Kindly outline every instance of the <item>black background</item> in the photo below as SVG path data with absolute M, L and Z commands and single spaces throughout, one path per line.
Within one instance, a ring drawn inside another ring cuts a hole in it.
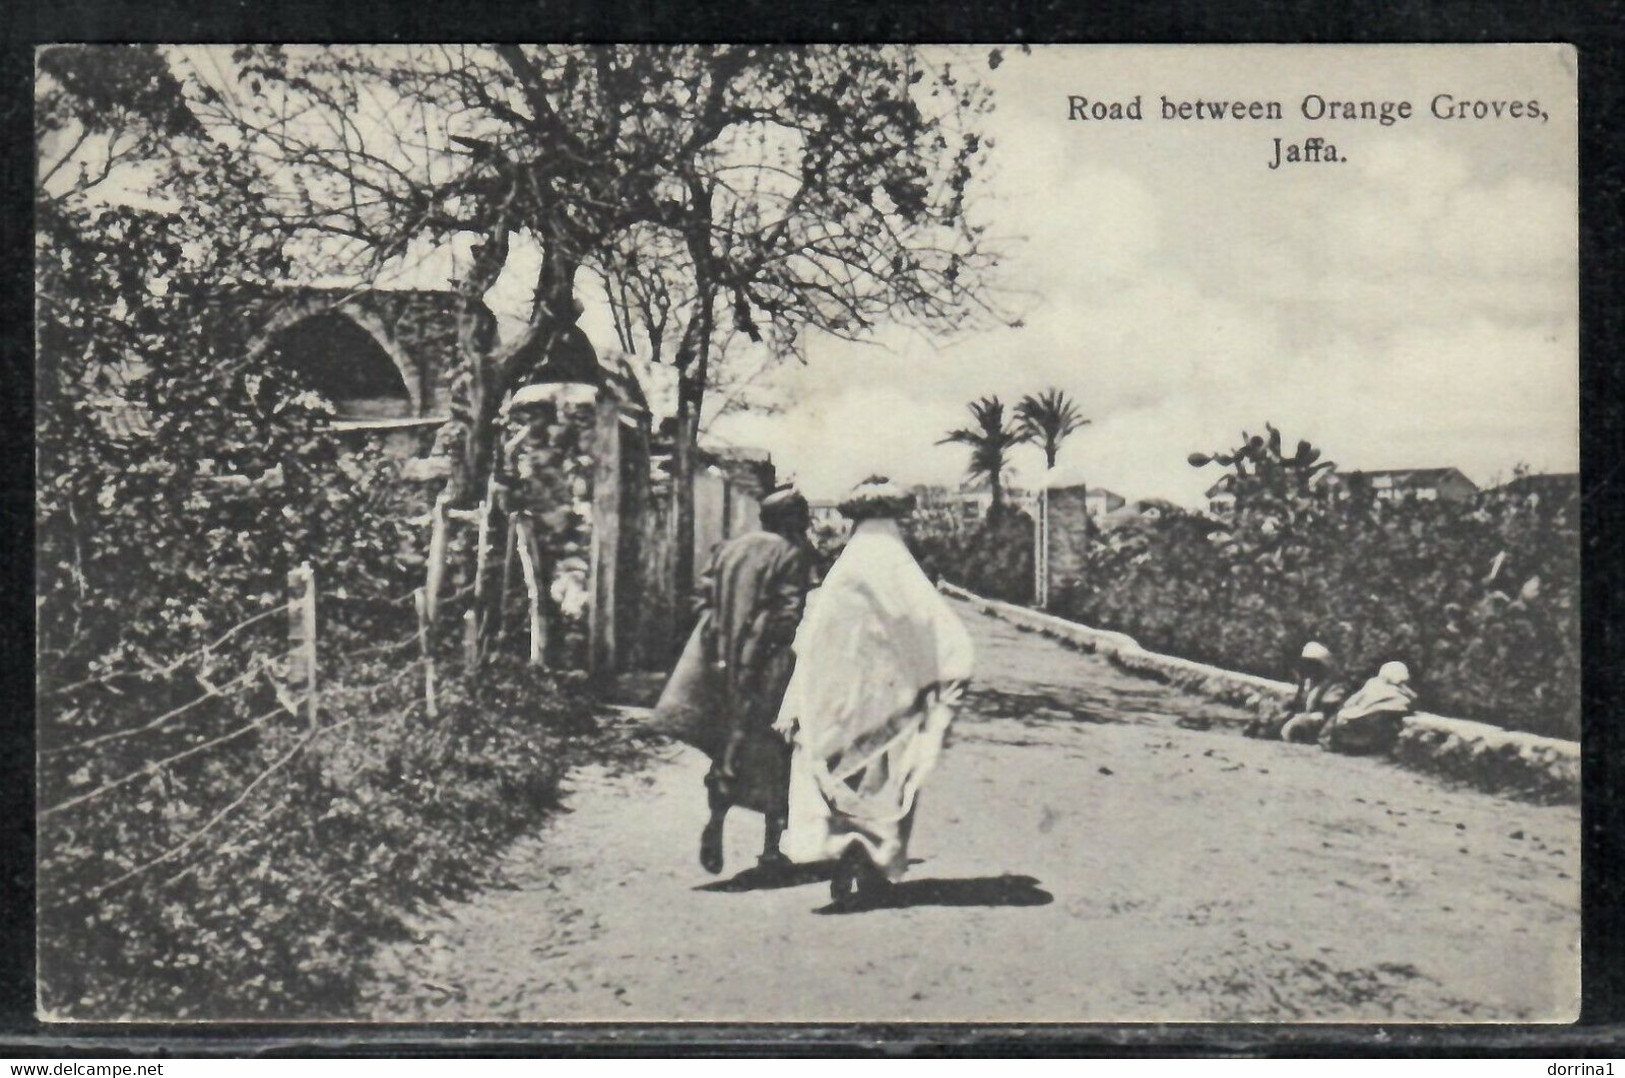
M 5 363 L 0 388 L 0 532 L 7 546 L 0 572 L 0 870 L 0 1055 L 211 1055 L 814 1054 L 1511 1055 L 1569 1058 L 1625 1052 L 1625 802 L 1619 792 L 1625 754 L 1620 692 L 1625 673 L 1625 565 L 1621 560 L 1625 445 L 1625 283 L 1622 279 L 1621 72 L 1625 46 L 1625 7 L 1618 3 L 1350 2 L 1318 4 L 1221 0 L 1198 4 L 881 0 L 713 0 L 432 3 L 425 0 L 248 0 L 184 3 L 173 0 L 0 0 L 0 355 Z M 32 343 L 32 52 L 47 42 L 411 41 L 724 41 L 1325 43 L 1542 41 L 1574 43 L 1580 51 L 1581 371 L 1585 691 L 1583 891 L 1584 1007 L 1576 1026 L 739 1026 L 41 1026 L 34 1018 Z

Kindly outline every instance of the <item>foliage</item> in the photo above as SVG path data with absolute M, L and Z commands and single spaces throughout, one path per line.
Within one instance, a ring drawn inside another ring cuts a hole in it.
M 1290 557 L 1297 552 L 1301 533 L 1323 515 L 1330 504 L 1330 489 L 1323 481 L 1335 468 L 1335 462 L 1320 460 L 1320 450 L 1301 439 L 1290 456 L 1283 453 L 1281 433 L 1266 422 L 1267 437 L 1242 432 L 1242 445 L 1231 453 L 1192 453 L 1187 460 L 1194 467 L 1204 467 L 1213 462 L 1231 469 L 1217 484 L 1234 497 L 1232 540 L 1243 558 L 1263 562 L 1277 570 L 1286 571 Z
M 441 898 L 458 896 L 485 882 L 491 857 L 557 803 L 558 778 L 593 729 L 593 706 L 578 686 L 513 663 L 482 667 L 477 680 L 456 675 L 441 682 L 439 718 L 427 720 L 413 678 L 388 689 L 331 695 L 321 718 L 327 729 L 251 795 L 197 851 L 84 902 L 71 899 L 128 865 L 144 863 L 197 830 L 225 799 L 294 748 L 305 734 L 301 721 L 285 716 L 261 739 L 166 769 L 163 776 L 70 811 L 69 823 L 49 827 L 41 873 L 41 999 L 47 1014 L 77 1018 L 331 1019 L 353 1008 L 373 946 L 406 933 L 412 916 Z M 384 682 L 398 670 L 398 658 L 346 669 L 345 683 Z M 115 766 L 138 766 L 133 756 Z
M 1055 467 L 1059 451 L 1066 438 L 1092 421 L 1083 417 L 1078 404 L 1060 390 L 1052 387 L 1037 395 L 1028 394 L 1021 399 L 1015 408 L 1018 427 L 1028 441 L 1039 445 L 1044 453 L 1047 467 L 1051 469 Z
M 1407 499 L 1390 501 L 1314 482 L 1327 467 L 1307 442 L 1283 457 L 1273 427 L 1269 439 L 1246 439 L 1240 451 L 1223 455 L 1238 500 L 1227 522 L 1181 512 L 1112 533 L 1091 548 L 1080 579 L 1059 591 L 1052 606 L 1066 617 L 1132 634 L 1148 647 L 1208 663 L 1277 678 L 1290 678 L 1293 659 L 1308 639 L 1328 645 L 1349 682 L 1359 682 L 1386 659 L 1406 661 L 1426 709 L 1565 738 L 1579 735 L 1578 497 L 1488 492 L 1472 504 Z
M 318 564 L 334 583 L 384 593 L 402 588 L 410 562 L 403 553 L 411 539 L 398 507 L 404 497 L 376 452 L 346 452 L 327 428 L 327 405 L 283 368 L 255 363 L 239 335 L 220 325 L 237 313 L 221 302 L 221 279 L 275 266 L 276 250 L 264 250 L 202 207 L 186 215 L 44 202 L 37 207 L 37 289 L 42 302 L 37 352 L 39 672 L 43 687 L 119 669 L 154 667 L 207 641 L 208 634 L 285 598 L 287 572 L 305 560 Z
M 409 907 L 467 884 L 490 851 L 552 803 L 564 742 L 578 737 L 593 708 L 579 690 L 528 671 L 501 669 L 445 678 L 437 722 L 410 711 L 413 614 L 400 598 L 421 575 L 420 534 L 408 518 L 423 507 L 377 451 L 340 442 L 325 401 L 270 358 L 246 328 L 240 295 L 283 279 L 289 266 L 282 235 L 261 228 L 265 185 L 231 148 L 194 141 L 162 110 L 163 92 L 112 95 L 133 107 L 111 119 L 95 105 L 108 72 L 133 71 L 162 90 L 165 68 L 147 56 L 99 71 L 100 49 L 45 53 L 38 149 L 70 162 L 36 192 L 37 412 L 36 536 L 41 828 L 39 842 L 41 1000 L 48 1012 L 72 1018 L 176 1017 L 329 1016 L 350 999 L 371 942 L 396 930 Z M 306 561 L 316 568 L 323 628 L 321 733 L 281 706 L 285 679 L 287 572 Z M 168 204 L 127 184 L 123 202 L 99 196 L 139 165 Z M 222 642 L 226 626 L 251 622 Z
M 996 518 L 1003 514 L 1004 508 L 1002 495 L 1005 475 L 1009 467 L 1009 454 L 1014 447 L 1027 441 L 1030 435 L 1020 426 L 1006 421 L 1003 402 L 996 396 L 982 398 L 968 405 L 973 421 L 973 426 L 952 430 L 937 443 L 967 445 L 971 451 L 967 474 L 971 480 L 982 480 L 988 482 L 992 496 L 989 509 L 989 518 Z
M 908 548 L 933 583 L 945 580 L 987 596 L 1011 602 L 1029 602 L 1032 597 L 1033 577 L 1034 525 L 1030 516 L 1019 510 L 1005 513 L 999 518 L 967 522 L 959 511 L 959 505 L 923 494 L 917 500 L 916 508 L 900 522 Z M 827 572 L 844 547 L 849 532 L 845 522 L 815 521 L 810 533 L 811 544 L 823 572 Z
M 326 428 L 325 406 L 278 369 L 255 364 L 218 325 L 217 288 L 228 267 L 244 269 L 237 235 L 205 218 L 41 204 L 38 284 L 41 288 L 39 539 L 40 685 L 49 695 L 38 718 L 42 760 L 42 803 L 53 805 L 277 712 L 276 698 L 253 668 L 278 676 L 287 623 L 280 611 L 186 670 L 157 674 L 174 658 L 216 638 L 224 626 L 285 601 L 287 570 L 307 560 L 318 568 L 327 657 L 410 632 L 410 609 L 387 602 L 420 577 L 410 498 L 375 451 L 340 445 Z M 553 803 L 561 740 L 590 712 L 579 694 L 522 675 L 482 672 L 478 707 L 456 680 L 445 685 L 438 727 L 371 693 L 350 699 L 338 686 L 398 675 L 410 652 L 347 670 L 330 666 L 325 723 L 355 722 L 346 733 L 323 734 L 202 841 L 152 872 L 72 907 L 55 906 L 180 846 L 299 742 L 303 724 L 289 716 L 51 818 L 40 840 L 42 1000 L 51 1012 L 76 1018 L 329 1016 L 350 999 L 372 942 L 398 931 L 403 910 L 466 885 L 489 852 Z M 126 730 L 247 674 L 242 693 L 197 707 L 164 728 L 81 751 L 69 747 L 88 737 Z M 80 690 L 67 683 L 123 672 L 127 675 Z
M 904 525 L 910 547 L 928 576 L 935 581 L 944 579 L 985 596 L 1012 602 L 1029 602 L 1032 598 L 1033 581 L 1034 525 L 1031 517 L 1021 510 L 1010 510 L 996 517 L 991 516 L 967 526 L 946 513 L 916 512 Z

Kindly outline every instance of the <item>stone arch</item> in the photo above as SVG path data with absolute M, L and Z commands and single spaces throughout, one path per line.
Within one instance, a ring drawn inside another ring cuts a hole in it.
M 378 317 L 352 303 L 332 306 L 316 301 L 303 301 L 281 309 L 260 334 L 267 350 L 299 371 L 313 387 L 333 401 L 345 418 L 405 418 L 423 415 L 422 376 Z

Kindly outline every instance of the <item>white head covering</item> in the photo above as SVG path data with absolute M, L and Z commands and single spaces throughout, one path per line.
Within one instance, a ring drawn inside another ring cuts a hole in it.
M 1338 713 L 1338 720 L 1355 719 L 1375 713 L 1384 712 L 1405 714 L 1411 711 L 1417 697 L 1416 692 L 1404 683 L 1409 679 L 1408 669 L 1402 662 L 1388 662 L 1383 665 L 1376 676 L 1368 680 L 1364 686 L 1348 699 Z
M 1312 641 L 1305 644 L 1301 654 L 1301 659 L 1316 661 L 1324 663 L 1331 660 L 1331 652 L 1327 647 L 1319 642 Z
M 896 519 L 877 517 L 861 520 L 820 587 L 812 595 L 795 641 L 796 667 L 780 716 L 799 723 L 806 746 L 821 758 L 884 734 L 887 727 L 917 710 L 922 694 L 937 686 L 970 678 L 974 650 L 967 630 L 932 585 L 906 547 Z

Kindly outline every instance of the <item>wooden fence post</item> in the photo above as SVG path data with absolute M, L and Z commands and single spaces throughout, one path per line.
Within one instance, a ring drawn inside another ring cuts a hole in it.
M 497 622 L 495 636 L 496 646 L 500 649 L 506 639 L 507 631 L 509 597 L 512 593 L 514 569 L 517 558 L 517 544 L 519 532 L 518 522 L 520 518 L 516 513 L 510 512 L 507 517 L 506 537 L 501 581 L 496 606 Z
M 466 670 L 472 672 L 478 665 L 480 653 L 478 621 L 476 608 L 471 608 L 464 613 L 464 657 Z
M 431 530 L 427 569 L 426 594 L 426 615 L 429 622 L 434 623 L 438 610 L 438 602 L 444 577 L 448 522 L 447 517 L 448 494 L 442 491 L 436 499 L 431 512 Z
M 291 597 L 288 606 L 289 686 L 303 685 L 305 689 L 305 705 L 310 723 L 314 727 L 318 721 L 317 638 L 316 582 L 313 568 L 306 562 L 288 573 L 287 579 Z
M 430 630 L 430 602 L 427 589 L 421 588 L 414 593 L 415 605 L 418 617 L 418 636 L 421 657 L 424 663 L 424 690 L 427 715 L 430 719 L 438 718 L 435 677 L 435 666 L 431 648 Z
M 528 594 L 528 604 L 530 639 L 529 662 L 534 665 L 543 665 L 545 656 L 548 628 L 542 612 L 546 600 L 538 567 L 538 548 L 532 524 L 528 517 L 515 514 L 513 525 L 517 532 L 517 550 Z
M 480 503 L 477 512 L 475 566 L 470 607 L 465 614 L 465 658 L 468 669 L 473 670 L 479 664 L 480 652 L 481 620 L 487 611 L 486 594 L 487 557 L 496 493 L 496 482 L 494 477 L 489 481 L 486 498 Z

